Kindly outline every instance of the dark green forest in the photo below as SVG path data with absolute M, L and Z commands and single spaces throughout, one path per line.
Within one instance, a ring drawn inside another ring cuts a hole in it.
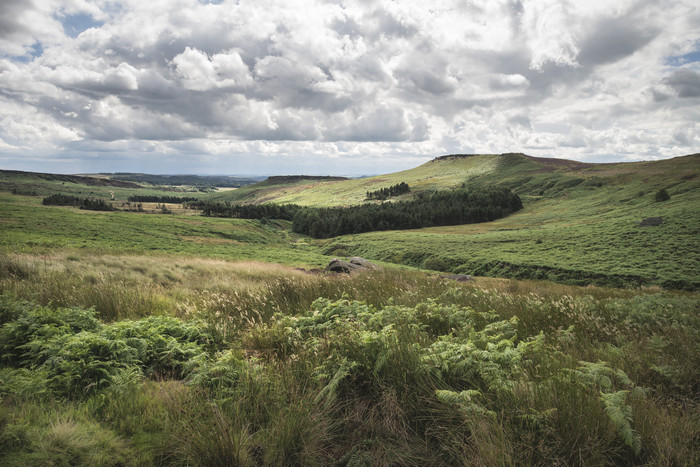
M 127 198 L 128 202 L 147 202 L 164 203 L 168 203 L 179 204 L 191 201 L 195 201 L 198 199 L 194 197 L 161 196 L 153 195 L 134 195 Z
M 366 194 L 366 200 L 385 200 L 391 197 L 393 197 L 408 193 L 410 192 L 410 188 L 408 184 L 404 182 L 388 187 L 382 188 L 378 190 L 372 191 L 368 191 Z
M 522 203 L 519 197 L 507 188 L 501 187 L 480 187 L 480 188 L 439 191 L 432 194 L 422 194 L 416 200 L 376 204 L 371 204 L 341 208 L 303 208 L 293 217 L 293 231 L 317 238 L 327 238 L 342 235 L 375 231 L 407 229 L 413 229 L 436 226 L 455 225 L 491 221 L 505 216 L 522 208 Z
M 375 231 L 422 228 L 426 227 L 452 225 L 491 221 L 505 216 L 522 208 L 522 203 L 519 197 L 506 187 L 474 187 L 448 191 L 440 191 L 430 194 L 421 193 L 416 200 L 331 208 L 302 207 L 294 204 L 280 205 L 271 204 L 249 205 L 241 205 L 206 201 L 187 204 L 201 210 L 204 216 L 252 219 L 274 219 L 293 220 L 293 232 L 309 235 L 315 238 L 327 238 L 342 235 Z
M 41 203 L 45 205 L 62 206 L 76 206 L 81 209 L 97 211 L 110 211 L 114 210 L 111 204 L 101 199 L 91 198 L 81 198 L 69 195 L 55 194 L 44 198 Z

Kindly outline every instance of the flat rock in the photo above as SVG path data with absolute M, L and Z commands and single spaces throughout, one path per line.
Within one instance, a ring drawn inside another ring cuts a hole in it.
M 352 257 L 349 262 L 352 264 L 360 266 L 371 269 L 377 269 L 378 267 L 377 265 L 363 258 L 359 257 Z
M 365 270 L 376 269 L 380 268 L 377 265 L 361 257 L 352 257 L 349 262 L 336 258 L 330 261 L 325 271 L 340 273 L 351 273 Z

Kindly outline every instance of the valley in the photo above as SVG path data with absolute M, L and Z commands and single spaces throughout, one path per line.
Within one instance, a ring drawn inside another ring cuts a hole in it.
M 0 464 L 10 465 L 691 465 L 699 463 L 700 413 L 700 154 L 653 162 L 598 164 L 502 154 L 442 156 L 411 170 L 360 179 L 283 176 L 266 180 L 228 179 L 237 189 L 214 189 L 212 185 L 162 185 L 159 177 L 64 176 L 0 170 Z M 374 231 L 318 239 L 295 231 L 295 220 L 256 215 L 249 219 L 201 215 L 200 201 L 255 206 L 296 204 L 301 210 L 409 203 L 443 191 L 482 190 L 489 185 L 507 190 L 522 201 L 522 208 L 489 222 Z M 352 274 L 322 272 L 332 258 L 364 257 L 380 267 Z M 45 197 L 59 195 L 105 201 L 113 212 L 43 204 Z M 368 199 L 367 193 L 405 183 L 410 189 L 384 199 Z M 459 283 L 439 276 L 469 273 L 475 280 Z M 127 199 L 158 199 L 133 210 Z M 642 220 L 661 218 L 647 227 Z M 176 181 L 199 183 L 195 177 Z

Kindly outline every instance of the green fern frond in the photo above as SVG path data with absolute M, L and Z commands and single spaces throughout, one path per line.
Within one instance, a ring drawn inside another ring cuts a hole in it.
M 632 428 L 631 424 L 633 421 L 632 412 L 632 408 L 626 404 L 626 398 L 629 392 L 628 390 L 622 390 L 612 393 L 600 393 L 600 400 L 605 404 L 605 412 L 609 419 L 611 421 L 622 438 L 625 444 L 629 446 L 637 456 L 641 451 L 641 436 Z

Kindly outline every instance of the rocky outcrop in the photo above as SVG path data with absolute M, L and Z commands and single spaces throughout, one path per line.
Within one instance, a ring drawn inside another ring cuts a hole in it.
M 378 269 L 377 265 L 361 257 L 352 257 L 349 262 L 336 258 L 331 261 L 326 268 L 326 271 L 338 273 L 352 273 L 367 270 Z

